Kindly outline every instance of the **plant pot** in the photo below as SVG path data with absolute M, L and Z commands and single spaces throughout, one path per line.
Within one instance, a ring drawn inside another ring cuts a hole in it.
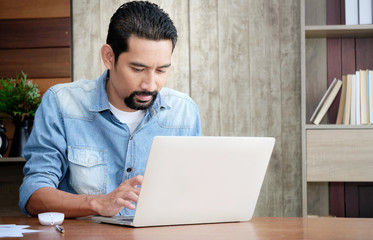
M 3 125 L 3 124 L 0 123 L 0 158 L 5 154 L 8 148 L 8 146 L 9 142 L 7 137 L 5 133 L 6 131 Z
M 9 155 L 9 157 L 24 157 L 24 153 L 23 150 L 28 138 L 30 133 L 29 120 L 27 119 L 22 120 L 19 118 L 13 120 L 13 122 L 15 126 L 15 130 L 10 150 Z

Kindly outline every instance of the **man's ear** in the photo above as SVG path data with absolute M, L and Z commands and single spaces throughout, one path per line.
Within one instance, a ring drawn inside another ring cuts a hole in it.
M 101 49 L 101 55 L 103 62 L 107 69 L 112 70 L 114 68 L 115 62 L 115 56 L 113 51 L 110 45 L 108 44 L 104 44 Z

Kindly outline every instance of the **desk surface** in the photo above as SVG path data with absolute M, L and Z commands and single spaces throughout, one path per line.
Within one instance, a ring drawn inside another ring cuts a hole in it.
M 319 240 L 324 239 L 337 239 L 341 240 L 346 239 L 373 239 L 373 219 L 330 218 L 253 218 L 250 222 L 209 224 L 159 227 L 139 228 L 135 228 L 104 224 L 90 222 L 86 220 L 66 219 L 62 226 L 66 229 L 64 234 L 57 232 L 53 226 L 41 226 L 36 218 L 32 218 L 0 217 L 0 224 L 9 224 L 30 225 L 30 229 L 37 229 L 44 230 L 44 232 L 34 233 L 26 233 L 22 239 L 84 239 L 160 239 L 185 239 L 189 240 L 208 239 L 230 239 L 234 240 L 241 239 L 248 239 L 252 240 L 259 239 L 315 239 Z

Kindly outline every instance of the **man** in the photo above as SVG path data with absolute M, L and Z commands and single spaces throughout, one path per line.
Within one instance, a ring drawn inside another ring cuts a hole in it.
M 123 215 L 133 215 L 138 197 L 148 155 L 153 137 L 159 135 L 201 135 L 201 130 L 198 109 L 192 100 L 186 95 L 164 87 L 171 64 L 171 56 L 177 40 L 177 33 L 172 21 L 167 14 L 156 5 L 148 2 L 129 2 L 121 6 L 111 18 L 107 39 L 101 50 L 102 59 L 107 69 L 97 80 L 83 80 L 54 86 L 45 93 L 41 104 L 36 114 L 33 129 L 24 151 L 27 162 L 24 168 L 24 180 L 20 190 L 20 208 L 27 214 L 35 215 L 41 212 L 55 211 L 65 213 L 65 217 L 77 217 L 95 214 L 106 216 Z

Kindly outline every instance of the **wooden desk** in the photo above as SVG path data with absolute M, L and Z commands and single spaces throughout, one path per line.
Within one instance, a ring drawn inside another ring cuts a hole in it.
M 209 240 L 227 239 L 232 240 L 248 239 L 252 240 L 261 239 L 315 239 L 319 240 L 326 239 L 330 240 L 335 239 L 341 240 L 346 239 L 373 239 L 373 219 L 330 218 L 253 218 L 250 222 L 195 225 L 140 228 L 134 228 L 104 224 L 95 223 L 84 220 L 66 219 L 62 226 L 66 229 L 64 235 L 56 231 L 54 226 L 43 226 L 39 225 L 37 218 L 32 218 L 0 217 L 0 224 L 14 224 L 31 225 L 30 229 L 40 229 L 45 231 L 38 233 L 26 233 L 22 239 L 41 239 L 45 240 L 58 239 L 120 239 L 153 240 L 160 239 L 165 240 L 170 239 L 174 240 L 177 239 L 196 240 L 200 239 Z

